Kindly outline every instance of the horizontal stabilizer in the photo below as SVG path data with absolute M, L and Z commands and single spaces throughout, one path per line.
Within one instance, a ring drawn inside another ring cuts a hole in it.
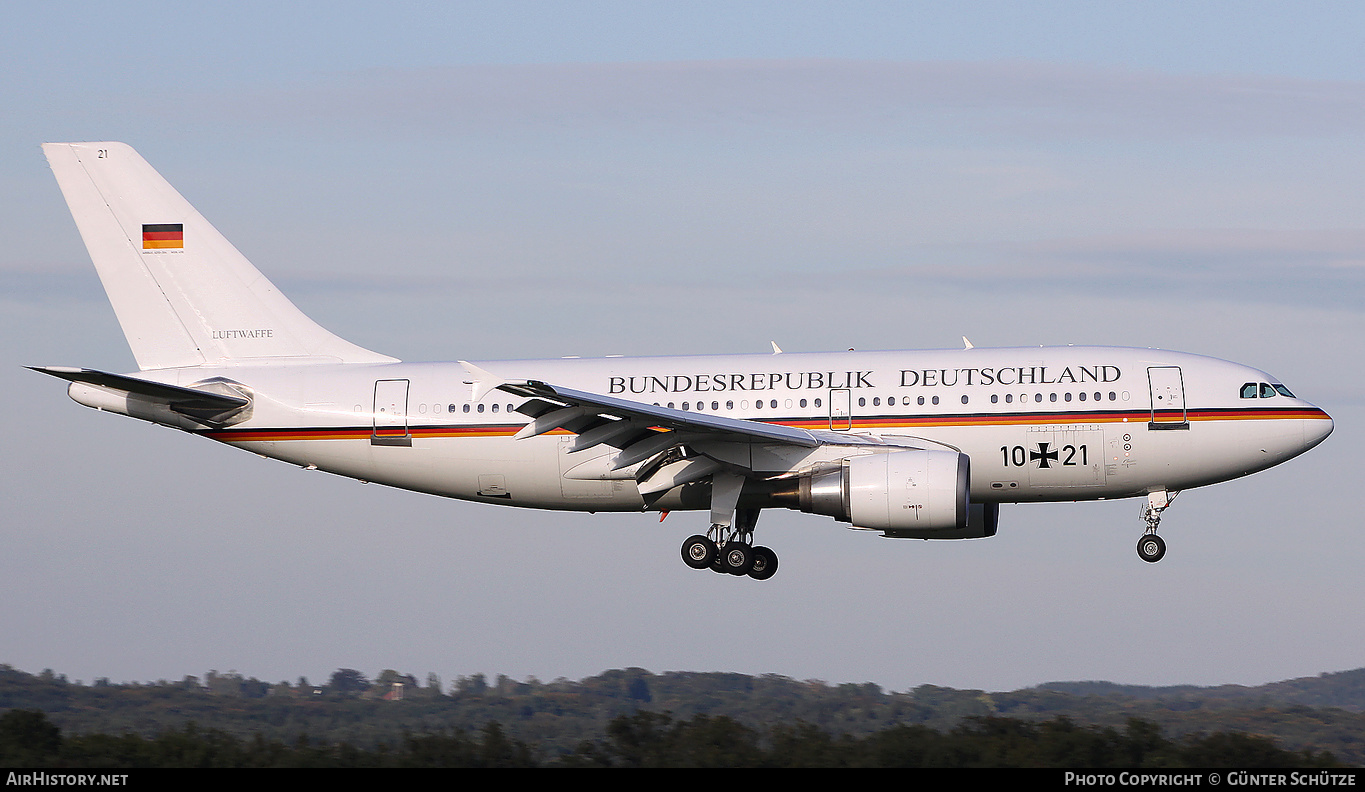
M 172 385 L 90 369 L 67 367 L 27 367 L 32 370 L 83 385 L 121 393 L 144 401 L 166 406 L 174 412 L 211 423 L 222 423 L 251 405 L 250 399 L 242 395 L 234 395 L 233 389 L 219 382 L 210 384 L 227 393 Z
M 155 401 L 162 401 L 170 403 L 191 403 L 228 409 L 243 407 L 249 403 L 248 399 L 166 384 L 91 369 L 64 367 L 27 367 L 32 370 L 75 382 L 80 382 L 123 391 L 145 397 Z

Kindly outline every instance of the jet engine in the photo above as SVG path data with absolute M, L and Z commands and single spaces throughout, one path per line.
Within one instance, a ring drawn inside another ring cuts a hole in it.
M 925 449 L 870 454 L 843 459 L 839 467 L 802 476 L 798 481 L 798 508 L 803 512 L 827 515 L 861 529 L 882 530 L 886 536 L 900 538 L 944 539 L 977 538 L 994 535 L 998 519 L 998 504 L 969 504 L 969 458 L 955 451 Z

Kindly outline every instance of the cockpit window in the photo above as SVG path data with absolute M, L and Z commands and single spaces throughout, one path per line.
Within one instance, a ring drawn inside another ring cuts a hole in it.
M 1276 397 L 1277 394 L 1288 398 L 1297 398 L 1281 383 L 1260 383 L 1250 382 L 1242 385 L 1239 392 L 1240 398 L 1247 399 Z

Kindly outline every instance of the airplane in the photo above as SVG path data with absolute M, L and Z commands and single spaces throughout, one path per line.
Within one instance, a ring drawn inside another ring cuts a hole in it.
M 30 367 L 67 381 L 69 396 L 82 405 L 171 427 L 300 466 L 376 483 L 475 502 L 551 510 L 639 512 L 709 511 L 709 528 L 686 538 L 680 553 L 689 567 L 763 580 L 775 574 L 779 558 L 752 538 L 761 509 L 783 508 L 816 514 L 891 538 L 970 539 L 996 535 L 1001 504 L 1143 498 L 1139 557 L 1154 564 L 1167 552 L 1157 528 L 1177 493 L 1268 469 L 1321 443 L 1334 429 L 1330 416 L 1261 370 L 1209 357 L 1155 349 L 1094 346 L 975 348 L 945 350 L 791 353 L 704 356 L 409 363 L 343 341 L 306 317 L 134 150 L 118 142 L 45 143 L 44 151 L 140 369 L 127 375 L 76 367 Z

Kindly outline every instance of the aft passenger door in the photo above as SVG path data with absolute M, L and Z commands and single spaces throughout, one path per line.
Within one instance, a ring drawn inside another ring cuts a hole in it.
M 407 411 L 409 380 L 380 380 L 375 382 L 372 437 L 371 441 L 372 445 L 388 445 L 411 446 L 411 437 L 408 426 Z

